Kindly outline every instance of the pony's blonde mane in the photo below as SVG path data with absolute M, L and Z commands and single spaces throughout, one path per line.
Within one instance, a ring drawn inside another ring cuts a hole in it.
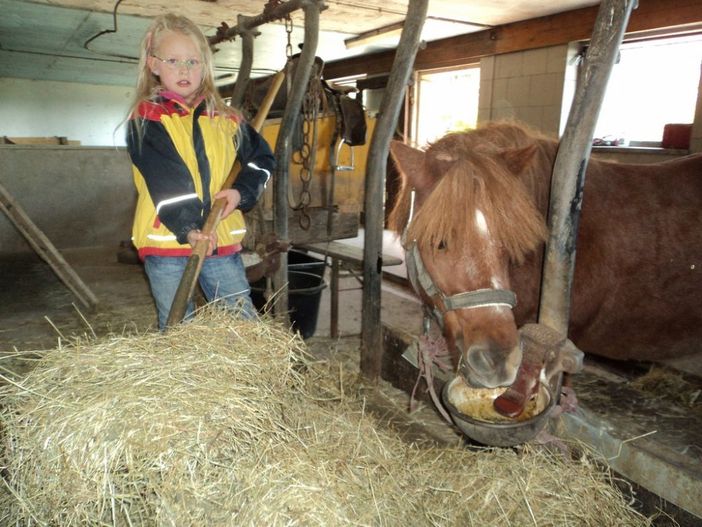
M 490 239 L 504 250 L 511 260 L 518 263 L 546 239 L 547 229 L 540 208 L 544 210 L 556 146 L 555 142 L 528 131 L 524 127 L 509 123 L 493 123 L 473 131 L 451 134 L 428 147 L 426 165 L 436 180 L 435 186 L 409 225 L 408 234 L 424 250 L 448 249 L 476 245 L 482 235 L 477 223 L 475 210 L 480 210 L 486 220 Z M 411 188 L 404 181 L 398 201 L 389 218 L 391 228 L 401 232 L 409 220 L 409 204 Z M 510 160 L 505 157 L 506 152 L 513 151 L 535 145 L 532 158 L 527 168 L 518 174 L 509 169 Z

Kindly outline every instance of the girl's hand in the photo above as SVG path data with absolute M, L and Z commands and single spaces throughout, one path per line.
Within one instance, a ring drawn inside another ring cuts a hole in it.
M 203 233 L 199 230 L 192 230 L 188 232 L 187 237 L 188 242 L 194 249 L 199 240 L 209 240 L 208 248 L 205 256 L 210 256 L 213 252 L 217 245 L 217 236 L 215 232 L 209 235 Z
M 228 189 L 217 192 L 214 196 L 215 199 L 226 199 L 226 204 L 222 210 L 221 219 L 225 218 L 235 210 L 238 206 L 241 200 L 241 195 L 239 191 L 235 189 Z

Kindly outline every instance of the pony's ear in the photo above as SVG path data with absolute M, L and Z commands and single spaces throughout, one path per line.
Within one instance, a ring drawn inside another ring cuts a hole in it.
M 502 153 L 502 157 L 508 168 L 513 174 L 518 175 L 522 173 L 531 163 L 534 159 L 537 149 L 536 145 L 533 144 L 526 147 L 504 150 Z
M 390 144 L 390 150 L 391 156 L 398 170 L 407 180 L 409 185 L 419 191 L 423 190 L 429 183 L 426 176 L 424 168 L 425 152 L 421 150 L 411 147 L 399 141 L 393 140 Z

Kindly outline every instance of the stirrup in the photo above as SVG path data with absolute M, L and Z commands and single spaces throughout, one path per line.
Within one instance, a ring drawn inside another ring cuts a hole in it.
M 354 156 L 354 150 L 352 146 L 349 146 L 351 161 L 351 165 L 335 165 L 335 171 L 352 171 L 355 169 Z M 336 160 L 338 160 L 342 145 L 347 144 L 343 138 L 339 142 L 336 151 Z

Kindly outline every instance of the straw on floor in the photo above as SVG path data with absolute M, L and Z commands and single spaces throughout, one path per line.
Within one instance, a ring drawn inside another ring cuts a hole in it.
M 243 322 L 215 310 L 208 310 L 189 324 L 163 334 L 156 333 L 79 342 L 49 351 L 28 376 L 15 379 L 8 375 L 0 394 L 2 489 L 0 493 L 0 525 L 229 526 L 359 526 L 558 526 L 647 525 L 651 522 L 632 510 L 601 468 L 588 455 L 571 462 L 540 449 L 488 449 L 480 451 L 403 442 L 400 436 L 365 411 L 355 372 L 328 361 L 315 360 L 306 353 L 303 340 L 270 321 Z

